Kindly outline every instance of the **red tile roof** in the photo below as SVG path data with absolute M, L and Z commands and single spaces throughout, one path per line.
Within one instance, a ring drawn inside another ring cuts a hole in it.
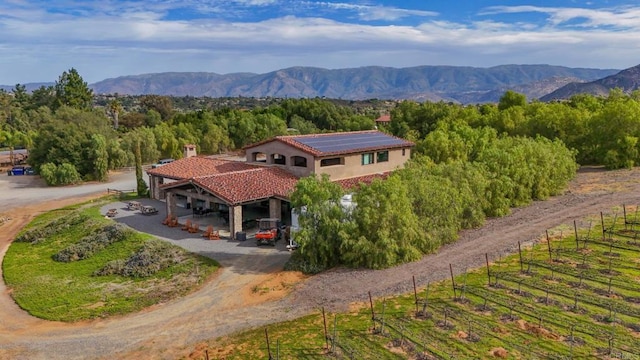
M 388 114 L 384 115 L 382 115 L 374 121 L 377 122 L 390 122 L 391 120 L 391 116 Z
M 378 179 L 386 179 L 392 172 L 385 172 L 383 173 L 379 173 L 350 178 L 346 179 L 337 180 L 336 183 L 346 190 L 353 189 L 363 184 L 370 184 L 373 180 Z
M 230 205 L 234 205 L 272 197 L 280 197 L 287 198 L 294 189 L 297 182 L 298 178 L 289 173 L 283 169 L 274 167 L 254 166 L 248 169 L 195 177 L 161 185 L 161 188 L 166 189 L 181 186 L 185 184 L 190 183 L 201 187 Z
M 165 165 L 147 171 L 148 174 L 176 180 L 193 178 L 201 176 L 206 176 L 244 170 L 257 168 L 257 165 L 252 165 L 244 162 L 209 158 L 205 157 L 191 157 L 189 158 L 180 159 Z
M 414 143 L 391 135 L 385 134 L 376 130 L 370 130 L 366 131 L 341 132 L 333 133 L 329 133 L 300 135 L 278 136 L 273 138 L 245 146 L 243 149 L 245 150 L 264 144 L 274 141 L 278 141 L 317 157 L 365 152 L 368 151 L 374 151 L 384 149 L 389 149 L 413 147 Z M 399 140 L 397 144 L 391 145 L 379 145 L 356 148 L 351 148 L 346 150 L 326 152 L 321 151 L 315 148 L 297 141 L 297 139 L 303 138 L 336 137 L 345 136 L 347 142 L 348 140 L 347 136 L 353 134 L 368 134 L 383 134 L 391 138 Z

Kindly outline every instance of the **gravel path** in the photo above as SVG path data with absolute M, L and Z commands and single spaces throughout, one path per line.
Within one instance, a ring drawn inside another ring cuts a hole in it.
M 322 306 L 332 310 L 345 310 L 353 301 L 366 301 L 369 290 L 375 298 L 412 291 L 411 278 L 414 274 L 419 285 L 449 277 L 450 262 L 458 274 L 466 269 L 483 266 L 485 252 L 493 259 L 511 252 L 517 247 L 517 241 L 536 241 L 545 230 L 602 211 L 609 212 L 611 208 L 623 204 L 634 205 L 640 203 L 640 170 L 610 172 L 588 169 L 580 173 L 566 194 L 516 210 L 507 217 L 489 220 L 484 227 L 463 232 L 459 241 L 443 248 L 436 254 L 426 256 L 420 261 L 385 270 L 362 270 L 336 269 L 310 278 L 298 284 L 290 295 L 276 301 L 248 304 L 242 295 L 256 282 L 279 275 L 271 272 L 280 260 L 267 255 L 277 253 L 276 249 L 256 248 L 225 259 L 217 250 L 200 250 L 215 258 L 219 256 L 227 267 L 201 290 L 183 298 L 125 317 L 70 324 L 48 322 L 30 317 L 16 307 L 5 289 L 0 286 L 0 359 L 91 359 L 112 358 L 171 359 L 187 355 L 197 342 L 253 327 L 294 318 L 317 310 Z M 190 240 L 170 239 L 184 245 Z M 6 248 L 0 247 L 0 257 Z

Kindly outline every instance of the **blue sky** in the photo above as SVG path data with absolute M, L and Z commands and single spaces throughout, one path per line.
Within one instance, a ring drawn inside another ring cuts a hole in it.
M 327 68 L 339 68 L 375 65 L 395 67 L 426 65 L 446 65 L 486 67 L 504 64 L 549 64 L 573 67 L 613 68 L 622 69 L 640 64 L 640 2 L 627 0 L 593 1 L 545 0 L 480 0 L 458 1 L 440 0 L 402 1 L 380 0 L 340 1 L 231 0 L 183 0 L 124 1 L 108 0 L 0 0 L 0 84 L 55 81 L 62 72 L 73 67 L 89 82 L 125 75 L 173 71 L 200 71 L 221 73 L 246 72 L 262 73 L 293 66 L 313 66 Z

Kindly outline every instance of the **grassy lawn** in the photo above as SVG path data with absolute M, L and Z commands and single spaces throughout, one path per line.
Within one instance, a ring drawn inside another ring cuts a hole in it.
M 106 226 L 115 224 L 112 220 L 106 219 L 98 212 L 105 199 L 96 203 L 79 205 L 52 211 L 37 217 L 17 237 L 31 231 L 39 231 L 47 234 L 34 242 L 22 242 L 14 241 L 8 250 L 3 263 L 3 274 L 8 287 L 12 290 L 11 294 L 19 306 L 33 315 L 47 320 L 73 321 L 131 313 L 151 305 L 166 301 L 185 294 L 199 287 L 219 266 L 215 261 L 174 247 L 180 261 L 161 269 L 149 277 L 137 277 L 116 275 L 98 276 L 94 274 L 112 260 L 127 260 L 148 242 L 158 242 L 149 235 L 132 231 L 122 240 L 107 245 L 88 258 L 69 262 L 54 261 L 54 255 L 74 244 L 84 237 L 90 236 Z M 59 223 L 83 215 L 81 223 L 61 227 L 50 234 L 44 231 L 57 221 Z
M 384 299 L 373 298 L 374 321 L 369 303 L 361 304 L 360 309 L 350 313 L 328 314 L 317 313 L 297 320 L 268 326 L 269 348 L 264 327 L 232 336 L 213 340 L 208 345 L 209 358 L 216 359 L 268 358 L 269 349 L 273 358 L 284 359 L 323 359 L 329 353 L 337 358 L 354 359 L 439 359 L 506 358 L 510 359 L 557 358 L 638 359 L 640 352 L 640 235 L 640 224 L 626 224 L 619 216 L 614 227 L 614 217 L 605 218 L 606 235 L 600 226 L 579 229 L 577 243 L 572 225 L 550 230 L 550 247 L 545 240 L 522 251 L 522 264 L 518 253 L 490 264 L 490 278 L 485 267 L 455 277 L 455 296 L 451 280 L 438 282 L 407 295 Z M 601 224 L 598 216 L 583 223 Z M 329 339 L 325 340 L 325 322 Z

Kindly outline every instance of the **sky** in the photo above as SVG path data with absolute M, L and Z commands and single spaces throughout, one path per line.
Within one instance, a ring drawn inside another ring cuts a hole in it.
M 308 0 L 151 0 L 147 1 L 87 0 L 0 0 L 0 84 L 9 85 L 34 82 L 55 82 L 64 71 L 75 68 L 88 83 L 119 76 L 161 72 L 203 71 L 224 74 L 239 72 L 263 73 L 295 66 L 311 66 L 331 69 L 369 66 L 406 67 L 424 65 L 443 65 L 485 67 L 507 64 L 545 64 L 578 67 L 624 69 L 640 64 L 640 2 L 636 0 L 405 0 L 312 1 Z

